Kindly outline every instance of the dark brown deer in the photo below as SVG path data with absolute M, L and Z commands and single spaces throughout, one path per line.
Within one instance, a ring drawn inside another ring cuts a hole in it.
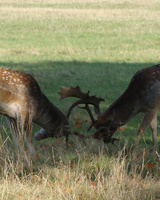
M 35 150 L 32 144 L 32 140 L 31 125 L 32 121 L 42 127 L 40 131 L 35 134 L 35 139 L 40 140 L 49 137 L 59 137 L 64 136 L 69 134 L 69 130 L 68 121 L 67 117 L 55 106 L 48 99 L 43 93 L 35 79 L 29 74 L 8 69 L 4 68 L 0 68 L 0 114 L 1 114 L 7 117 L 14 139 L 19 136 L 18 135 L 20 131 L 24 136 L 30 153 L 33 157 L 36 156 Z
M 89 96 L 89 92 L 87 93 L 82 93 L 79 87 L 73 88 L 68 89 L 64 87 L 61 87 L 61 98 L 70 97 L 76 97 L 81 98 L 71 106 L 68 113 L 68 118 L 72 109 L 76 106 L 80 104 L 86 104 L 82 109 L 86 109 L 90 116 L 92 121 L 92 125 L 97 129 L 96 133 L 90 137 L 97 139 L 102 140 L 107 143 L 111 142 L 114 143 L 117 139 L 112 137 L 117 128 L 125 124 L 129 121 L 136 115 L 141 112 L 145 113 L 144 117 L 142 121 L 138 130 L 138 134 L 135 141 L 134 146 L 134 153 L 136 149 L 139 142 L 140 138 L 147 127 L 150 125 L 152 133 L 153 143 L 153 152 L 158 151 L 157 136 L 157 114 L 160 107 L 160 65 L 150 67 L 146 68 L 140 70 L 134 75 L 129 84 L 127 88 L 120 97 L 117 98 L 104 112 L 100 113 L 100 108 L 99 110 L 98 103 L 94 110 L 98 111 L 98 116 L 97 120 L 95 120 L 91 111 L 88 104 L 94 104 L 91 101 L 92 97 Z M 99 99 L 99 103 L 103 99 Z

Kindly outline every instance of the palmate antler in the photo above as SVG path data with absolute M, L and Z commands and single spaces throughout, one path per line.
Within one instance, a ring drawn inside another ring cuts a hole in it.
M 82 109 L 85 109 L 88 113 L 91 119 L 93 127 L 95 124 L 95 120 L 92 113 L 90 108 L 89 105 L 90 104 L 94 106 L 94 109 L 97 115 L 98 113 L 99 115 L 100 111 L 99 103 L 104 100 L 104 99 L 96 97 L 97 96 L 89 96 L 90 91 L 86 92 L 88 93 L 83 93 L 80 88 L 79 86 L 73 87 L 71 86 L 69 89 L 63 86 L 61 88 L 61 92 L 59 94 L 61 95 L 61 99 L 63 99 L 67 97 L 74 97 L 79 98 L 81 99 L 77 101 L 71 105 L 68 111 L 67 116 L 69 119 L 72 109 L 77 106 Z M 83 107 L 81 107 L 77 105 L 86 105 Z
M 91 128 L 92 127 L 96 127 L 94 128 L 98 129 L 96 133 L 94 135 L 90 136 L 84 136 L 81 134 L 76 132 L 72 132 L 72 134 L 76 135 L 82 138 L 82 139 L 87 138 L 92 138 L 100 140 L 102 140 L 106 143 L 110 143 L 108 142 L 114 143 L 114 141 L 118 140 L 110 136 L 105 134 L 105 130 L 103 127 L 99 127 L 97 128 L 97 120 L 94 119 L 92 112 L 89 106 L 89 105 L 93 105 L 94 106 L 94 110 L 97 115 L 100 113 L 100 109 L 99 105 L 101 101 L 104 101 L 104 99 L 96 97 L 97 96 L 89 96 L 90 91 L 86 92 L 88 93 L 83 93 L 80 88 L 79 86 L 74 87 L 72 86 L 71 85 L 69 89 L 63 86 L 61 88 L 61 92 L 58 93 L 61 95 L 61 99 L 63 99 L 69 97 L 75 97 L 80 99 L 71 105 L 67 113 L 67 117 L 69 118 L 72 110 L 77 106 L 82 109 L 85 109 L 88 113 L 90 117 L 92 122 L 90 126 L 87 131 L 88 132 Z M 83 107 L 78 105 L 84 105 Z

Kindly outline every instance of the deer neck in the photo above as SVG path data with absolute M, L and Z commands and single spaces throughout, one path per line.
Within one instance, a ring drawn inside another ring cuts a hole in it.
M 100 118 L 105 118 L 107 120 L 108 118 L 113 121 L 117 123 L 125 124 L 130 120 L 134 117 L 133 116 L 139 113 L 138 99 L 136 99 L 136 96 L 127 93 L 129 92 L 125 91 L 122 95 L 109 106 L 107 110 L 106 110 L 102 113 L 102 117 Z
M 54 132 L 58 133 L 63 126 L 68 125 L 68 121 L 65 115 L 55 106 L 54 105 L 42 92 L 41 98 L 41 102 L 37 108 L 37 112 L 33 119 L 33 123 L 34 122 L 43 128 L 48 130 L 48 132 L 50 132 L 54 133 Z

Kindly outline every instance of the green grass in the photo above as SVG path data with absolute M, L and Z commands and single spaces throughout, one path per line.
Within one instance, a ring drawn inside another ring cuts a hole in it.
M 54 104 L 66 114 L 69 105 L 75 100 L 67 99 L 61 101 L 59 96 L 60 86 L 79 85 L 84 92 L 90 90 L 92 95 L 104 98 L 105 102 L 101 103 L 101 111 L 105 110 L 125 89 L 134 73 L 141 68 L 151 66 L 160 62 L 160 36 L 159 32 L 160 22 L 159 10 L 160 5 L 158 0 L 132 1 L 118 0 L 101 1 L 82 0 L 67 0 L 57 1 L 47 0 L 43 1 L 23 0 L 1 0 L 0 5 L 0 66 L 23 71 L 32 74 L 40 85 L 42 90 Z M 151 153 L 152 145 L 151 133 L 149 129 L 145 132 L 145 136 L 140 141 L 139 148 L 142 152 L 147 148 L 147 157 L 144 156 L 140 163 L 133 167 L 130 156 L 138 125 L 139 125 L 143 115 L 138 115 L 125 126 L 125 130 L 116 132 L 115 136 L 121 140 L 114 146 L 88 139 L 85 146 L 77 137 L 70 137 L 70 147 L 66 149 L 64 139 L 47 139 L 41 142 L 33 141 L 40 158 L 37 162 L 32 162 L 25 151 L 18 156 L 14 145 L 10 139 L 10 135 L 3 124 L 1 130 L 2 135 L 0 153 L 0 199 L 106 199 L 160 199 L 159 186 L 159 179 L 160 171 L 158 154 L 153 157 Z M 85 134 L 88 125 L 83 122 L 89 117 L 85 112 L 75 109 L 69 122 L 73 128 L 75 121 L 75 115 L 79 116 L 84 124 L 77 130 Z M 153 163 L 153 168 L 147 169 L 145 163 Z M 39 129 L 33 124 L 33 134 Z

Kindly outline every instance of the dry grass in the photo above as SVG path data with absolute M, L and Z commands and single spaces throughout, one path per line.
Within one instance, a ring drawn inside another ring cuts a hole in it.
M 9 3 L 22 4 L 28 3 L 35 4 L 42 4 L 40 5 L 47 4 L 63 4 L 78 3 L 82 3 L 80 4 L 87 3 L 97 3 L 97 0 L 60 0 L 62 1 L 58 0 L 30 0 L 24 1 L 26 0 L 1 0 L 1 3 L 6 3 L 11 4 Z M 119 0 L 118 2 L 115 0 L 111 0 L 106 3 L 111 4 L 125 4 L 129 3 L 141 5 L 146 5 L 159 4 L 159 1 L 157 0 L 152 1 L 152 2 L 148 0 L 142 0 L 141 2 L 138 0 L 134 0 L 134 3 L 132 0 L 128 0 L 127 2 L 124 0 Z M 99 5 L 101 3 L 105 3 L 105 1 L 103 0 L 98 0 Z
M 135 167 L 131 167 L 131 161 L 124 156 L 124 151 L 120 151 L 118 155 L 109 158 L 101 149 L 97 155 L 95 155 L 89 152 L 80 151 L 79 143 L 76 144 L 77 150 L 73 152 L 71 157 L 67 158 L 69 154 L 65 153 L 65 147 L 52 148 L 52 153 L 48 151 L 48 144 L 43 149 L 48 155 L 47 159 L 44 163 L 37 161 L 33 163 L 29 160 L 25 151 L 17 158 L 17 153 L 15 152 L 8 152 L 9 147 L 6 141 L 1 150 L 1 154 L 3 151 L 3 157 L 1 157 L 1 162 L 0 167 L 1 171 L 0 190 L 0 199 L 30 200 L 57 199 L 57 200 L 64 199 L 83 199 L 87 200 L 92 199 L 96 200 L 97 199 L 124 199 L 128 200 L 133 199 L 137 200 L 146 199 L 159 199 L 160 195 L 160 181 L 158 176 L 152 177 L 153 173 L 153 168 L 147 168 L 143 163 L 140 165 Z M 26 154 L 25 158 L 21 156 Z M 11 141 L 7 141 L 11 144 Z M 74 160 L 72 157 L 74 154 Z
M 148 55 L 157 63 L 159 59 L 159 49 L 154 46 L 158 45 L 159 23 L 159 9 L 157 9 L 159 5 L 157 0 L 151 1 L 122 1 L 92 1 L 88 0 L 84 1 L 53 1 L 49 0 L 45 1 L 23 1 L 11 1 L 13 0 L 6 1 L 4 0 L 0 2 L 0 16 L 2 31 L 2 39 L 0 42 L 0 52 L 4 59 L 8 58 L 8 54 L 12 59 L 17 61 L 17 52 L 21 52 L 21 56 L 22 60 L 27 62 L 30 60 L 30 56 L 39 58 L 40 56 L 44 60 L 52 59 L 57 60 L 71 60 L 75 59 L 82 60 L 88 60 L 92 62 L 95 57 L 96 60 L 126 62 L 129 61 L 133 62 L 142 62 L 147 60 L 149 63 Z M 90 41 L 90 35 L 92 35 L 92 41 Z M 45 47 L 40 46 L 43 42 Z M 152 38 L 150 38 L 150 34 L 152 34 Z
M 11 137 L 4 138 L 4 134 L 8 135 L 4 125 L 2 125 L 3 129 L 1 131 L 2 135 L 1 139 L 0 158 L 0 199 L 7 200 L 13 199 L 18 200 L 34 200 L 53 199 L 58 200 L 62 199 L 87 200 L 108 199 L 106 200 L 119 199 L 124 200 L 159 199 L 160 197 L 160 185 L 159 174 L 160 168 L 158 164 L 160 158 L 158 155 L 155 163 L 147 163 L 144 159 L 137 165 L 133 165 L 129 155 L 125 148 L 117 153 L 112 153 L 112 157 L 105 145 L 91 141 L 89 148 L 75 138 L 72 138 L 69 149 L 66 149 L 63 139 L 56 140 L 53 144 L 48 143 L 37 146 L 37 150 L 40 156 L 40 160 L 32 161 L 29 156 L 23 143 L 23 137 L 19 142 L 21 149 L 17 153 L 15 145 L 9 138 Z
M 39 19 L 37 20 L 42 20 L 50 18 L 52 20 L 58 19 L 61 18 L 75 20 L 80 20 L 84 21 L 97 20 L 97 21 L 102 20 L 108 21 L 113 20 L 119 21 L 124 20 L 132 20 L 130 21 L 139 20 L 144 20 L 155 21 L 158 15 L 159 11 L 159 10 L 148 9 L 148 7 L 145 9 L 141 9 L 141 7 L 135 8 L 131 6 L 129 9 L 129 7 L 125 7 L 122 9 L 117 7 L 111 8 L 110 7 L 106 8 L 101 7 L 96 9 L 94 8 L 89 8 L 89 7 L 81 9 L 77 8 L 73 8 L 69 7 L 69 8 L 41 7 L 20 7 L 22 6 L 17 7 L 9 6 L 11 7 L 5 6 L 7 7 L 4 6 L 0 7 L 1 14 L 0 15 L 1 19 L 11 21 L 19 19 L 29 21 Z
M 11 199 L 26 199 L 30 200 L 57 199 L 57 200 L 64 199 L 87 199 L 85 200 L 94 199 L 116 199 L 129 199 L 127 200 L 133 199 L 137 200 L 146 199 L 159 199 L 160 195 L 159 191 L 160 189 L 160 182 L 158 178 L 153 178 L 151 173 L 148 171 L 144 179 L 142 176 L 142 172 L 146 171 L 145 168 L 141 168 L 140 175 L 133 169 L 129 171 L 128 168 L 128 163 L 126 159 L 120 155 L 117 157 L 108 159 L 105 155 L 101 154 L 102 155 L 92 157 L 92 156 L 85 154 L 81 155 L 80 153 L 79 158 L 79 163 L 75 165 L 68 162 L 68 164 L 64 164 L 63 161 L 55 163 L 57 164 L 51 167 L 45 165 L 41 166 L 39 170 L 35 172 L 33 171 L 29 173 L 25 174 L 26 169 L 22 169 L 21 173 L 17 174 L 17 166 L 13 164 L 13 160 L 10 160 L 7 164 L 5 160 L 5 165 L 9 165 L 8 169 L 4 169 L 4 174 L 1 179 L 0 184 L 0 198 L 8 200 Z M 19 160 L 21 167 L 24 161 Z

